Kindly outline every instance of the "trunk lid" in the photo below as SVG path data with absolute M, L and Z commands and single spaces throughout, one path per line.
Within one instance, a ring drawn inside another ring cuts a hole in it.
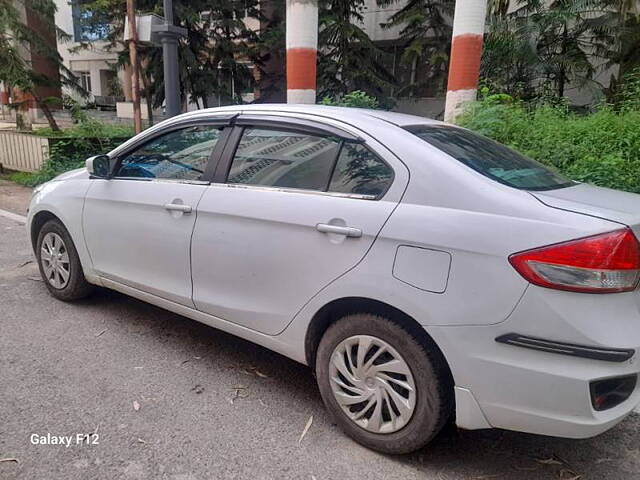
M 544 204 L 550 207 L 606 219 L 626 225 L 632 228 L 637 237 L 640 238 L 640 195 L 586 184 L 578 184 L 570 187 L 546 191 L 530 191 L 531 194 Z

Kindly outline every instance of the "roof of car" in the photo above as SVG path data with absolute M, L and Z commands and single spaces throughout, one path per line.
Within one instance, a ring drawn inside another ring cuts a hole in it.
M 425 124 L 443 124 L 443 122 L 419 116 L 381 110 L 330 106 L 307 104 L 265 104 L 259 104 L 235 105 L 205 109 L 187 113 L 180 117 L 185 117 L 193 115 L 199 115 L 207 113 L 230 112 L 270 112 L 277 113 L 281 112 L 296 113 L 301 113 L 347 120 L 358 121 L 366 120 L 372 117 L 382 120 L 401 127 L 403 126 Z

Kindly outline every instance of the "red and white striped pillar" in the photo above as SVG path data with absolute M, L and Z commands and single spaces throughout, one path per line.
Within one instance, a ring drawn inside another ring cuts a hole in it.
M 316 67 L 318 32 L 318 7 L 317 0 L 286 0 L 286 46 L 287 50 L 286 61 L 287 103 L 316 103 Z
M 463 111 L 465 103 L 476 100 L 477 88 L 478 84 L 487 4 L 487 0 L 456 0 L 453 24 L 453 32 L 452 45 L 449 66 L 448 87 L 444 117 L 445 121 L 450 122 Z

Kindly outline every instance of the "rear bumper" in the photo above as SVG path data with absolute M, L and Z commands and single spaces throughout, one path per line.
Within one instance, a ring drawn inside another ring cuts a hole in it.
M 425 327 L 442 349 L 451 367 L 456 385 L 457 423 L 462 428 L 483 428 L 487 426 L 531 433 L 572 438 L 584 438 L 594 436 L 608 430 L 629 414 L 640 401 L 640 386 L 636 388 L 626 400 L 610 409 L 597 411 L 592 407 L 590 383 L 597 380 L 640 373 L 639 353 L 621 361 L 609 361 L 534 349 L 507 343 L 496 342 L 496 338 L 515 332 L 529 337 L 548 339 L 568 344 L 637 352 L 640 345 L 639 292 L 605 295 L 570 294 L 531 286 L 507 321 L 487 326 Z

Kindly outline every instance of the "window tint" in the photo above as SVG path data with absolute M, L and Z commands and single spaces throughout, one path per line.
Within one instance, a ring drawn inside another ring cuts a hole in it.
M 527 190 L 546 190 L 567 187 L 575 183 L 543 165 L 507 147 L 487 138 L 459 128 L 440 126 L 423 126 L 406 127 L 406 129 L 428 143 L 439 149 L 478 172 L 494 180 L 512 187 Z
M 116 176 L 121 177 L 196 180 L 200 179 L 205 169 L 212 151 L 219 138 L 221 132 L 217 126 L 196 126 L 174 131 L 168 133 L 152 140 L 123 159 Z
M 329 190 L 335 192 L 378 196 L 385 192 L 393 179 L 393 170 L 364 146 L 360 144 L 344 143 L 340 153 L 330 185 Z
M 228 177 L 228 183 L 259 185 L 319 190 L 325 190 L 340 146 L 340 140 L 333 138 L 293 132 L 270 129 L 245 128 L 235 154 Z

